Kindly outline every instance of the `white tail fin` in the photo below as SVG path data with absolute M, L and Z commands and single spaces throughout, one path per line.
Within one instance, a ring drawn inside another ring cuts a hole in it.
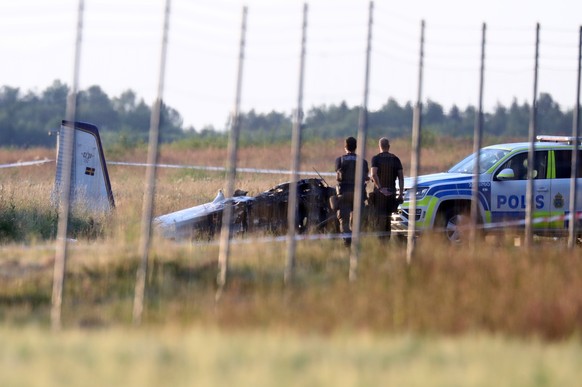
M 70 149 L 71 144 L 65 144 L 66 139 L 65 132 L 74 129 L 73 142 L 73 153 L 71 183 L 71 205 L 86 209 L 90 211 L 108 211 L 114 207 L 114 201 L 106 163 L 100 138 L 98 128 L 94 125 L 82 122 L 63 121 L 58 133 L 57 152 L 57 164 L 55 180 L 55 192 L 59 191 L 63 177 L 63 170 L 64 149 Z
M 216 197 L 215 198 L 212 202 L 213 204 L 216 203 L 223 201 L 225 198 L 222 189 L 219 189 L 219 190 Z

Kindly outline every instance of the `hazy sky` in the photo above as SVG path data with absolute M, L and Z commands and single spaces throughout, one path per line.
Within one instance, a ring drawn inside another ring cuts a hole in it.
M 582 1 L 576 0 L 438 0 L 377 1 L 374 5 L 370 83 L 369 109 L 378 109 L 390 96 L 402 104 L 417 100 L 421 19 L 426 23 L 422 99 L 436 101 L 448 109 L 455 103 L 461 108 L 478 103 L 478 91 L 482 24 L 487 23 L 484 103 L 489 112 L 498 102 L 508 106 L 515 97 L 519 103 L 531 102 L 533 94 L 535 40 L 535 24 L 541 24 L 540 65 L 538 91 L 550 93 L 563 108 L 571 108 L 575 104 L 579 30 L 582 20 Z M 222 0 L 172 0 L 164 100 L 183 115 L 185 125 L 199 129 L 210 124 L 222 129 L 234 104 L 238 54 L 243 4 L 248 7 L 246 47 L 243 69 L 241 110 L 267 112 L 274 110 L 290 113 L 297 105 L 301 29 L 303 2 L 287 0 L 249 0 L 245 2 Z M 85 0 L 79 85 L 81 89 L 98 84 L 111 97 L 119 96 L 124 90 L 132 89 L 150 105 L 156 97 L 159 74 L 164 0 Z M 0 84 L 40 92 L 57 79 L 71 85 L 78 0 L 20 0 L 0 2 L 0 73 L 2 77 Z M 368 0 L 314 0 L 309 2 L 304 93 L 304 109 L 325 104 L 337 104 L 343 100 L 353 107 L 363 102 Z

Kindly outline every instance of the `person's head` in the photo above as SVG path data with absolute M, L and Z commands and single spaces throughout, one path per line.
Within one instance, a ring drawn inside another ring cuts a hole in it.
M 382 151 L 386 152 L 389 151 L 390 147 L 390 143 L 388 139 L 389 138 L 383 137 L 379 139 L 379 147 Z
M 347 137 L 345 140 L 345 147 L 346 151 L 350 152 L 354 152 L 356 150 L 357 146 L 357 140 L 353 137 Z

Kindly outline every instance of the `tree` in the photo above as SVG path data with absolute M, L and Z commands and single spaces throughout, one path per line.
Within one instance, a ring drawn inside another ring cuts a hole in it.
M 548 93 L 541 93 L 537 103 L 537 134 L 571 135 L 571 126 L 566 122 L 564 114 L 561 111 L 559 104 L 556 103 Z
M 318 108 L 312 108 L 308 113 L 305 121 L 306 129 L 304 132 L 306 138 L 314 137 L 321 138 L 355 136 L 357 132 L 359 113 L 359 108 L 355 107 L 351 108 L 347 106 L 346 102 L 342 101 L 339 105 L 332 105 L 328 106 L 324 105 Z
M 516 100 L 514 99 L 510 107 L 508 117 L 508 121 L 506 129 L 504 132 L 505 135 L 514 136 L 527 136 L 529 127 L 530 115 L 530 106 L 525 102 L 523 106 L 519 106 Z
M 412 107 L 409 102 L 402 108 L 395 99 L 389 98 L 386 104 L 383 105 L 378 111 L 369 113 L 369 118 L 368 122 L 369 126 L 369 133 L 373 136 L 378 137 L 382 136 L 399 137 L 405 134 L 410 133 L 412 125 Z
M 496 106 L 493 114 L 487 116 L 486 125 L 487 129 L 486 133 L 492 135 L 498 136 L 503 134 L 506 129 L 508 119 L 508 115 L 507 108 L 498 103 Z
M 47 132 L 55 130 L 65 117 L 67 101 L 70 90 L 66 84 L 56 80 L 41 93 L 30 91 L 24 92 L 17 88 L 6 86 L 0 87 L 0 146 L 54 146 L 54 137 L 47 136 Z M 132 90 L 123 91 L 120 96 L 111 98 L 96 84 L 78 92 L 77 119 L 94 123 L 101 129 L 104 142 L 119 142 L 121 138 L 129 145 L 148 141 L 152 108 Z M 344 101 L 338 104 L 314 106 L 307 111 L 302 128 L 304 139 L 317 138 L 333 138 L 357 135 L 360 106 L 351 106 Z M 251 110 L 241 115 L 241 139 L 248 143 L 267 143 L 277 141 L 287 141 L 291 138 L 292 116 L 288 113 L 273 111 L 266 113 Z M 469 105 L 463 110 L 455 105 L 445 115 L 443 106 L 429 99 L 423 110 L 423 129 L 436 135 L 440 134 L 469 137 L 473 135 L 476 113 L 475 107 Z M 378 110 L 368 112 L 368 134 L 373 137 L 388 136 L 392 138 L 411 136 L 413 105 L 409 102 L 402 106 L 393 98 L 389 98 Z M 484 135 L 523 137 L 528 133 L 531 107 L 526 103 L 521 105 L 514 99 L 509 108 L 498 103 L 492 113 L 484 113 Z M 186 139 L 202 140 L 200 144 L 216 140 L 226 141 L 225 133 L 211 126 L 203 128 L 199 133 L 193 128 L 184 129 L 182 115 L 170 106 L 161 104 L 160 139 L 164 142 Z M 570 135 L 571 130 L 573 110 L 564 112 L 548 93 L 541 93 L 537 105 L 538 133 Z
M 134 91 L 130 90 L 126 90 L 118 97 L 112 99 L 111 103 L 112 103 L 113 107 L 118 113 L 122 114 L 126 114 L 135 109 L 136 105 L 136 95 Z
M 118 113 L 114 108 L 107 94 L 103 92 L 99 86 L 91 86 L 85 91 L 80 91 L 78 95 L 77 116 L 79 120 L 93 123 L 98 126 L 102 131 L 113 130 L 119 121 Z
M 462 125 L 463 121 L 462 114 L 459 108 L 454 104 L 447 115 L 446 120 L 449 124 L 443 129 L 443 133 L 451 135 L 455 135 L 462 132 Z
M 0 145 L 11 145 L 11 140 L 15 135 L 14 119 L 18 106 L 19 94 L 20 92 L 18 88 L 12 88 L 8 86 L 3 86 L 0 90 Z
M 426 106 L 423 110 L 423 123 L 428 126 L 442 127 L 444 123 L 445 118 L 443 106 L 428 99 Z

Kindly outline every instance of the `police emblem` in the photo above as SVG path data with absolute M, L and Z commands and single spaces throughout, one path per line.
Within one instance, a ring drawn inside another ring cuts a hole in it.
M 563 196 L 559 193 L 557 193 L 554 198 L 553 201 L 554 207 L 557 208 L 562 208 L 564 205 L 564 201 Z

